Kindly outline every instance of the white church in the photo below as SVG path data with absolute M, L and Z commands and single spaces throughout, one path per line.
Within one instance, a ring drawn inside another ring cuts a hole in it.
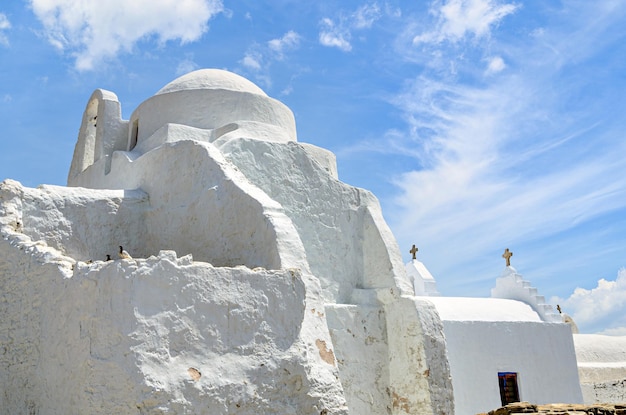
M 510 264 L 510 251 L 505 252 L 506 265 L 488 298 L 452 298 L 438 293 L 435 278 L 416 257 L 404 265 L 398 245 L 383 218 L 377 199 L 368 191 L 339 182 L 334 154 L 324 149 L 298 141 L 293 112 L 243 77 L 223 70 L 207 69 L 189 73 L 167 84 L 135 109 L 128 121 L 121 118 L 121 106 L 114 92 L 95 90 L 84 112 L 66 187 L 43 185 L 33 190 L 9 179 L 0 184 L 0 410 L 1 414 L 418 414 L 473 415 L 521 400 L 536 403 L 626 402 L 626 338 L 578 334 L 572 319 L 556 311 Z

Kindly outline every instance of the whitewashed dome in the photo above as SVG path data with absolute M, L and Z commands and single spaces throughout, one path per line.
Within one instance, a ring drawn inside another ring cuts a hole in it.
M 265 92 L 254 83 L 243 77 L 234 73 L 218 69 L 201 69 L 184 75 L 172 81 L 159 90 L 155 95 L 160 95 L 179 91 L 192 90 L 227 90 L 237 92 L 245 92 L 258 95 L 267 96 Z

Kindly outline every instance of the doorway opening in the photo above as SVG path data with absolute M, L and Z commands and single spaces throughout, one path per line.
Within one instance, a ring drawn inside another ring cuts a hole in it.
M 498 372 L 498 377 L 500 393 L 501 401 L 503 406 L 512 403 L 520 401 L 519 396 L 519 392 L 516 372 Z

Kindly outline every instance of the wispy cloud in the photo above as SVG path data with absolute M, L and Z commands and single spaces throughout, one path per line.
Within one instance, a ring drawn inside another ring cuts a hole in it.
M 282 60 L 284 57 L 284 53 L 288 51 L 294 50 L 298 48 L 300 44 L 300 35 L 293 31 L 289 31 L 280 38 L 273 39 L 268 42 L 268 47 L 275 55 L 275 59 Z
M 259 51 L 251 49 L 247 51 L 241 61 L 242 64 L 247 68 L 256 71 L 260 71 L 262 68 L 262 63 L 263 55 Z
M 11 28 L 11 24 L 9 20 L 5 14 L 1 13 L 0 14 L 0 45 L 8 46 L 9 45 L 9 41 L 7 36 L 4 32 Z
M 298 49 L 300 45 L 301 37 L 299 34 L 293 31 L 287 31 L 282 37 L 269 40 L 264 44 L 255 43 L 248 48 L 241 62 L 245 67 L 254 71 L 258 71 L 267 70 L 273 61 L 280 61 L 284 59 L 286 53 Z
M 188 57 L 179 62 L 176 69 L 176 75 L 180 76 L 181 75 L 191 72 L 198 69 L 200 67 L 199 66 L 191 57 Z
M 370 4 L 365 4 L 359 7 L 354 11 L 349 13 L 343 12 L 339 12 L 339 17 L 334 20 L 328 17 L 324 17 L 320 22 L 319 41 L 321 45 L 329 47 L 335 47 L 347 53 L 352 50 L 351 38 L 353 30 L 359 30 L 370 29 L 375 22 L 382 17 L 383 12 L 377 3 Z M 386 10 L 386 13 L 397 13 L 397 11 Z
M 487 75 L 494 74 L 500 72 L 506 68 L 506 65 L 502 57 L 498 56 L 496 56 L 488 59 L 488 63 L 487 67 L 486 72 Z
M 223 9 L 221 0 L 188 0 L 184 1 L 166 0 L 112 0 L 105 2 L 77 1 L 72 0 L 30 0 L 33 11 L 44 27 L 44 34 L 51 44 L 75 57 L 75 67 L 79 70 L 90 70 L 100 63 L 115 57 L 122 52 L 130 52 L 136 43 L 147 38 L 154 37 L 160 42 L 178 40 L 182 43 L 197 41 L 208 29 L 208 21 Z
M 626 149 L 623 139 L 624 122 L 617 116 L 607 116 L 606 109 L 590 107 L 578 97 L 588 86 L 589 74 L 573 71 L 579 61 L 593 62 L 601 49 L 610 47 L 615 36 L 602 36 L 616 30 L 619 24 L 615 9 L 590 6 L 570 11 L 586 16 L 573 24 L 561 22 L 532 35 L 505 39 L 496 37 L 489 29 L 518 6 L 490 1 L 434 2 L 439 9 L 433 30 L 422 31 L 417 43 L 430 39 L 434 42 L 451 41 L 437 46 L 440 60 L 454 63 L 455 70 L 443 71 L 425 64 L 420 76 L 406 82 L 404 89 L 392 101 L 403 114 L 407 127 L 403 134 L 394 129 L 386 137 L 381 154 L 396 150 L 396 154 L 414 158 L 415 169 L 396 174 L 394 182 L 401 193 L 389 204 L 391 225 L 402 247 L 421 241 L 431 249 L 429 260 L 437 264 L 443 278 L 455 278 L 460 285 L 472 279 L 491 281 L 494 275 L 484 272 L 482 256 L 515 244 L 531 244 L 626 207 L 626 160 L 620 156 Z M 491 36 L 490 42 L 470 42 L 460 50 L 453 42 L 463 37 Z M 453 16 L 465 16 L 470 20 L 461 26 L 460 20 Z M 606 95 L 616 88 L 612 85 L 603 85 Z M 577 34 L 581 32 L 594 34 L 586 40 Z M 620 70 L 604 66 L 603 70 Z
M 270 75 L 270 68 L 275 61 L 283 61 L 288 53 L 296 50 L 300 47 L 301 37 L 298 33 L 290 30 L 282 36 L 278 38 L 272 39 L 263 44 L 255 43 L 248 48 L 240 62 L 247 70 L 251 71 L 258 80 L 263 83 L 265 87 L 270 87 L 272 83 Z
M 471 35 L 476 38 L 489 37 L 492 27 L 496 25 L 506 16 L 514 12 L 519 6 L 512 3 L 505 3 L 495 0 L 448 0 L 443 2 L 437 0 L 433 5 L 431 12 L 437 19 L 437 23 L 433 29 L 422 33 L 413 38 L 413 44 L 448 41 L 455 42 Z
M 352 26 L 356 29 L 362 29 L 371 28 L 374 22 L 381 17 L 381 10 L 377 3 L 370 4 L 366 4 L 360 7 L 353 13 Z
M 336 24 L 329 18 L 323 18 L 320 23 L 321 29 L 319 35 L 320 44 L 329 47 L 335 47 L 346 52 L 350 51 L 352 47 L 349 40 L 351 36 L 350 32 L 343 27 Z

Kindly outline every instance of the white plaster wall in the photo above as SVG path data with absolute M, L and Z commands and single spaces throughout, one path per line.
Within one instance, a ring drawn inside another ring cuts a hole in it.
M 96 161 L 69 182 L 72 186 L 120 189 L 141 189 L 149 194 L 151 207 L 146 214 L 146 234 L 141 252 L 146 255 L 160 249 L 172 249 L 218 265 L 231 266 L 241 264 L 271 268 L 294 266 L 306 268 L 313 264 L 312 272 L 320 279 L 328 302 L 348 303 L 354 288 L 398 287 L 401 294 L 413 294 L 413 289 L 406 275 L 396 241 L 384 220 L 377 199 L 369 192 L 337 181 L 334 160 L 326 151 L 296 144 L 294 116 L 286 106 L 262 94 L 222 89 L 182 89 L 161 93 L 143 102 L 130 119 L 131 128 L 139 118 L 138 145 L 130 152 L 115 152 L 110 159 Z M 226 80 L 241 80 L 231 73 Z M 109 163 L 112 171 L 105 175 Z
M 413 281 L 414 293 L 418 296 L 441 296 L 437 289 L 435 279 L 422 262 L 414 259 L 405 265 L 408 278 Z
M 585 403 L 591 404 L 604 402 L 611 403 L 626 402 L 626 336 L 610 336 L 595 334 L 573 334 L 577 358 L 579 375 Z
M 576 360 L 570 327 L 566 324 L 537 322 L 459 321 L 447 321 L 443 322 L 454 392 L 456 414 L 475 414 L 488 411 L 501 406 L 498 382 L 498 372 L 517 372 L 520 397 L 521 400 L 539 404 L 563 402 L 570 403 L 583 403 L 576 364 Z
M 294 116 L 288 107 L 276 100 L 263 95 L 259 95 L 246 92 L 214 89 L 210 90 L 185 90 L 156 95 L 143 102 L 133 113 L 128 124 L 132 126 L 138 121 L 138 132 L 137 141 L 141 142 L 167 123 L 175 123 L 203 129 L 215 129 L 222 126 L 239 121 L 254 121 L 276 126 L 285 130 L 290 140 L 296 141 L 297 137 Z M 131 138 L 129 130 L 129 143 Z
M 581 387 L 584 399 L 584 403 L 589 405 L 603 403 L 622 403 L 626 402 L 626 379 L 618 380 L 599 382 L 588 383 L 582 382 Z
M 138 142 L 131 150 L 105 154 L 67 181 L 70 185 L 106 189 L 125 189 L 128 195 L 143 195 L 135 216 L 119 214 L 119 232 L 101 240 L 104 245 L 127 245 L 137 260 L 85 265 L 70 258 L 27 265 L 48 278 L 71 275 L 62 290 L 74 312 L 68 312 L 56 303 L 43 304 L 42 312 L 65 313 L 68 330 L 79 324 L 77 350 L 89 343 L 88 366 L 79 368 L 78 381 L 88 384 L 86 392 L 70 396 L 47 383 L 58 364 L 67 366 L 65 354 L 35 357 L 36 365 L 45 366 L 41 382 L 33 382 L 33 390 L 58 396 L 61 413 L 79 399 L 93 399 L 113 413 L 126 413 L 106 398 L 118 394 L 127 401 L 138 400 L 144 413 L 158 413 L 162 406 L 175 413 L 246 413 L 254 408 L 260 413 L 346 413 L 340 379 L 346 383 L 349 398 L 360 411 L 373 401 L 372 410 L 395 413 L 454 413 L 443 329 L 433 306 L 418 306 L 419 300 L 399 297 L 413 293 L 395 240 L 383 218 L 377 199 L 369 192 L 338 182 L 333 155 L 325 150 L 296 143 L 295 124 L 290 109 L 263 94 L 219 89 L 165 90 L 146 101 L 130 116 L 127 145 L 133 147 L 134 123 L 138 121 Z M 90 228 L 90 217 L 81 204 L 59 189 L 50 212 L 68 223 L 56 239 L 61 250 L 75 233 Z M 323 303 L 363 303 L 356 309 L 329 306 L 344 362 L 358 356 L 376 359 L 366 371 L 350 362 L 339 376 Z M 82 293 L 100 308 L 88 312 L 85 328 L 72 299 Z M 209 368 L 209 380 L 189 381 L 188 364 L 195 362 Z M 110 396 L 102 385 L 107 379 L 100 365 L 107 366 L 117 383 Z M 30 243 L 27 235 L 12 235 L 8 250 Z M 25 216 L 38 217 L 38 202 L 47 198 L 37 194 Z M 37 237 L 49 238 L 52 221 L 43 220 Z M 192 263 L 189 257 L 179 260 L 165 248 L 212 264 Z M 366 329 L 349 339 L 350 324 Z M 76 339 L 76 333 L 65 334 L 62 327 L 57 338 Z M 83 373 L 97 373 L 93 386 Z M 238 265 L 262 268 L 256 274 Z M 111 221 L 97 224 L 94 229 L 111 226 Z M 276 316 L 273 305 L 284 301 Z M 284 282 L 277 295 L 273 285 Z M 74 387 L 70 376 L 64 387 Z M 78 290 L 73 281 L 85 281 Z M 372 348 L 356 346 L 370 341 Z M 363 382 L 364 375 L 377 380 Z M 52 263 L 52 270 L 40 271 Z M 305 287 L 302 295 L 298 281 Z
M 42 247 L 49 247 L 78 260 L 104 260 L 108 254 L 117 259 L 118 246 L 122 245 L 131 252 L 143 253 L 144 243 L 142 239 L 146 234 L 144 213 L 149 201 L 146 193 L 136 190 L 97 190 L 44 185 L 36 189 L 24 187 L 17 181 L 7 180 L 0 184 L 0 225 L 7 225 L 9 229 L 17 231 L 22 235 L 36 241 Z
M 247 178 L 282 206 L 300 235 L 312 273 L 320 279 L 326 301 L 330 303 L 350 303 L 353 288 L 369 288 L 398 287 L 401 293 L 412 293 L 413 289 L 406 275 L 395 239 L 384 220 L 377 200 L 370 192 L 350 186 L 335 179 L 324 167 L 309 155 L 309 150 L 294 142 L 279 143 L 232 137 L 227 141 L 218 140 L 214 143 L 232 163 L 245 174 Z
M 537 313 L 543 321 L 556 323 L 562 321 L 561 316 L 554 312 L 552 305 L 546 304 L 544 296 L 540 295 L 535 287 L 532 287 L 529 281 L 524 280 L 522 276 L 511 266 L 506 266 L 500 277 L 496 279 L 496 285 L 491 291 L 491 296 L 495 298 L 499 298 L 517 300 L 525 303 L 532 307 Z
M 392 414 L 460 414 L 464 412 L 456 412 L 453 386 L 451 379 L 443 326 L 434 306 L 417 297 L 402 297 L 385 305 L 386 324 L 389 353 L 389 367 L 390 379 L 389 392 L 392 404 Z
M 345 392 L 347 403 L 351 414 L 383 414 L 392 413 L 393 401 L 388 393 L 389 387 L 389 374 L 387 336 L 385 313 L 383 308 L 374 306 L 368 307 L 353 305 L 329 305 L 325 307 L 328 324 L 335 351 L 338 364 L 340 379 Z
M 130 152 L 118 152 L 114 154 L 111 172 L 104 177 L 98 165 L 90 166 L 76 181 L 77 185 L 100 188 L 120 188 L 129 189 L 140 188 L 150 196 L 150 208 L 145 215 L 146 232 L 142 239 L 144 243 L 140 252 L 144 256 L 155 253 L 162 249 L 171 249 L 183 254 L 193 253 L 194 258 L 220 266 L 246 265 L 252 268 L 258 266 L 273 269 L 288 267 L 308 268 L 300 237 L 280 204 L 275 201 L 253 184 L 210 143 L 182 139 L 178 141 L 169 142 L 145 154 Z
M 121 106 L 116 95 L 108 90 L 96 89 L 89 100 L 84 113 L 68 176 L 68 182 L 72 182 L 73 178 L 95 162 L 102 160 L 107 172 L 110 166 L 110 161 L 112 153 L 119 150 L 126 150 L 128 137 L 128 121 L 121 119 Z
M 253 271 L 245 267 L 217 268 L 205 263 L 192 262 L 190 256 L 179 258 L 172 252 L 161 252 L 158 257 L 87 264 L 63 257 L 39 246 L 4 226 L 0 243 L 0 365 L 1 413 L 53 415 L 78 414 L 248 414 L 269 413 L 294 414 L 347 413 L 324 316 L 309 312 L 310 308 L 323 309 L 319 287 L 315 279 L 294 269 L 275 271 Z

